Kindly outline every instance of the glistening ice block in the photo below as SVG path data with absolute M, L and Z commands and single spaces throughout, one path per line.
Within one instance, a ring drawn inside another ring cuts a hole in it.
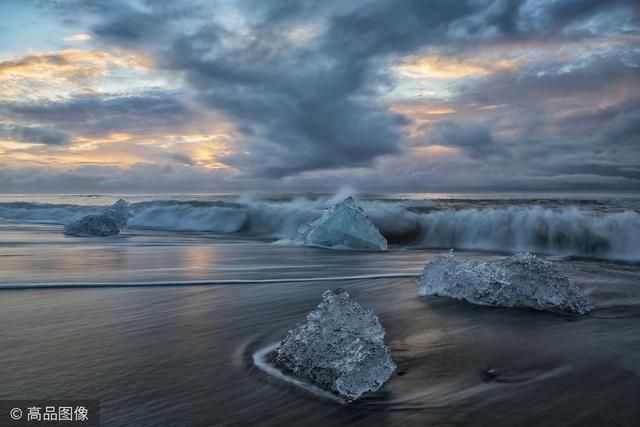
M 457 261 L 452 251 L 426 265 L 418 282 L 420 294 L 450 297 L 480 305 L 512 307 L 530 307 L 538 310 L 561 311 L 585 314 L 592 309 L 591 303 L 563 272 L 556 268 L 552 263 L 528 253 L 518 254 L 501 260 L 484 262 L 476 261 Z
M 301 226 L 298 231 L 300 239 L 307 245 L 349 249 L 383 251 L 387 249 L 387 242 L 365 213 L 363 209 L 358 206 L 353 198 L 349 196 L 344 200 L 327 209 L 321 217 L 314 221 Z
M 129 209 L 129 204 L 125 200 L 120 199 L 113 205 L 105 209 L 98 214 L 91 214 L 69 224 L 64 227 L 65 234 L 85 237 L 92 236 L 109 236 L 119 234 L 120 230 L 126 226 L 129 219 L 132 215 Z
M 374 312 L 353 301 L 345 290 L 339 289 L 335 291 L 327 290 L 323 295 L 323 301 L 307 317 L 307 321 L 291 330 L 277 349 L 276 364 L 291 371 L 296 375 L 338 395 L 348 401 L 358 399 L 362 394 L 379 389 L 397 368 L 390 355 L 390 349 L 384 342 L 385 332 Z

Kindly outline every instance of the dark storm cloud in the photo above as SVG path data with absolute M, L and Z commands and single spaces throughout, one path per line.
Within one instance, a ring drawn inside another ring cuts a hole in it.
M 195 163 L 192 158 L 187 155 L 182 153 L 170 152 L 163 152 L 159 155 L 162 157 L 176 162 L 181 164 L 188 165 L 194 165 Z
M 181 74 L 203 107 L 225 114 L 241 133 L 231 154 L 222 160 L 249 176 L 277 178 L 331 170 L 325 179 L 340 168 L 377 166 L 391 158 L 401 158 L 412 143 L 407 134 L 408 117 L 390 111 L 386 95 L 396 82 L 388 69 L 402 58 L 427 52 L 463 59 L 476 50 L 499 56 L 503 46 L 560 46 L 594 40 L 610 46 L 601 52 L 587 52 L 567 58 L 540 56 L 514 69 L 498 71 L 460 83 L 449 101 L 457 108 L 472 105 L 505 106 L 468 121 L 463 117 L 431 127 L 434 139 L 427 142 L 461 148 L 467 155 L 463 163 L 419 163 L 411 173 L 397 163 L 398 171 L 371 172 L 365 180 L 393 179 L 408 188 L 423 182 L 441 182 L 442 188 L 472 182 L 494 188 L 517 184 L 530 189 L 562 186 L 563 181 L 572 188 L 601 185 L 634 187 L 638 150 L 637 107 L 625 105 L 639 95 L 640 61 L 638 50 L 619 37 L 639 36 L 639 2 L 631 0 L 595 1 L 438 0 L 269 2 L 250 0 L 228 3 L 148 1 L 139 6 L 127 1 L 75 2 L 98 18 L 92 29 L 96 42 L 139 49 L 154 56 L 159 67 Z M 105 132 L 108 128 L 161 128 L 186 119 L 189 113 L 176 98 L 157 95 L 155 101 L 132 100 L 70 101 L 72 107 L 61 104 L 10 109 L 13 114 L 41 122 L 82 128 L 87 133 Z M 619 111 L 597 105 L 602 98 L 621 107 Z M 566 113 L 589 105 L 589 112 Z M 580 115 L 596 116 L 597 126 Z M 227 14 L 230 3 L 240 17 Z M 542 168 L 532 158 L 549 162 Z
M 399 153 L 407 120 L 399 114 L 390 112 L 385 104 L 376 100 L 376 96 L 390 84 L 381 71 L 379 61 L 390 55 L 401 55 L 436 40 L 444 40 L 448 32 L 460 29 L 454 24 L 477 12 L 471 1 L 435 1 L 427 2 L 402 0 L 394 2 L 366 2 L 347 8 L 336 2 L 312 3 L 302 6 L 296 2 L 272 3 L 240 2 L 239 7 L 251 17 L 249 27 L 242 30 L 250 34 L 251 41 L 240 43 L 243 33 L 224 26 L 224 17 L 211 10 L 211 23 L 202 25 L 195 31 L 177 32 L 167 40 L 167 47 L 156 48 L 157 58 L 163 67 L 184 73 L 187 82 L 194 88 L 201 103 L 226 115 L 234 121 L 244 136 L 241 149 L 223 160 L 249 174 L 278 177 L 311 170 L 357 166 L 370 166 L 379 156 Z M 150 1 L 144 13 L 126 8 L 115 13 L 110 9 L 101 23 L 94 28 L 95 35 L 111 42 L 118 41 L 126 45 L 153 36 L 160 26 L 165 31 L 177 22 L 166 9 Z M 320 34 L 298 44 L 289 33 L 297 26 L 315 26 Z
M 96 25 L 93 29 L 94 34 L 104 39 L 109 40 L 123 44 L 130 44 L 139 43 L 156 36 L 160 35 L 163 30 L 164 20 L 150 13 L 131 11 L 130 13 L 122 15 L 120 19 L 103 24 Z
M 463 83 L 454 99 L 455 104 L 499 105 L 504 106 L 498 115 L 485 114 L 493 132 L 505 131 L 510 136 L 500 139 L 498 146 L 510 148 L 501 152 L 521 158 L 522 163 L 531 158 L 553 159 L 554 167 L 558 171 L 565 167 L 568 172 L 589 171 L 593 154 L 606 154 L 608 162 L 619 162 L 622 169 L 629 161 L 636 162 L 640 159 L 640 85 L 640 56 L 637 50 L 623 48 L 602 54 L 582 55 L 573 60 L 535 62 L 514 70 L 497 72 L 487 77 Z M 591 174 L 609 176 L 618 169 L 611 167 L 607 169 L 592 167 Z M 620 177 L 632 177 L 628 174 L 619 173 Z M 525 168 L 531 168 L 531 164 L 524 164 Z
M 202 103 L 229 116 L 244 135 L 241 149 L 223 160 L 248 174 L 280 177 L 312 170 L 371 165 L 379 156 L 399 153 L 405 136 L 403 126 L 408 122 L 401 115 L 390 113 L 375 97 L 391 84 L 383 69 L 387 59 L 417 52 L 425 47 L 462 46 L 484 42 L 543 38 L 566 31 L 571 26 L 599 15 L 628 9 L 635 15 L 638 6 L 632 1 L 617 1 L 609 7 L 594 1 L 570 1 L 571 5 L 552 2 L 495 1 L 400 1 L 363 2 L 352 8 L 339 7 L 333 2 L 300 4 L 287 2 L 267 6 L 263 3 L 241 2 L 242 11 L 253 18 L 249 29 L 253 39 L 247 43 L 231 43 L 241 35 L 223 26 L 212 9 L 213 22 L 187 34 L 179 32 L 168 38 L 168 47 L 157 56 L 164 67 L 183 72 Z M 500 73 L 483 84 L 462 92 L 465 99 L 486 103 L 527 103 L 534 98 L 555 97 L 587 90 L 602 83 L 602 79 L 631 82 L 638 78 L 637 58 L 603 57 L 569 71 L 556 65 L 534 64 L 523 72 Z M 94 30 L 97 35 L 126 44 L 150 36 L 155 37 L 161 21 L 175 23 L 165 4 L 157 7 L 150 3 L 148 10 L 113 13 Z M 507 155 L 507 150 L 500 150 L 487 127 L 447 123 L 439 129 L 441 144 L 457 146 L 475 158 L 482 159 L 493 154 Z M 321 26 L 320 36 L 298 47 L 283 35 L 295 25 L 307 25 L 311 23 Z M 189 16 L 188 10 L 181 8 L 179 16 Z
M 635 153 L 636 160 L 640 161 L 640 100 L 636 99 L 633 103 L 625 103 L 622 108 L 618 107 L 611 117 L 596 135 L 597 141 L 602 145 L 612 144 L 614 146 L 626 146 L 632 149 L 632 153 Z
M 601 108 L 593 108 L 583 111 L 567 115 L 558 121 L 556 126 L 561 132 L 578 137 L 590 137 L 598 133 L 606 130 L 605 127 L 617 127 L 612 125 L 612 121 L 624 122 L 629 120 L 633 121 L 633 117 L 640 113 L 640 98 L 635 98 L 631 97 L 619 103 Z M 608 138 L 614 143 L 616 138 Z
M 496 1 L 492 7 L 490 7 L 486 17 L 486 24 L 490 27 L 496 28 L 501 33 L 507 35 L 512 35 L 518 32 L 519 15 L 523 2 L 520 0 L 503 0 L 501 1 Z
M 38 123 L 88 136 L 96 136 L 108 134 L 114 132 L 128 132 L 141 133 L 171 130 L 189 123 L 195 114 L 172 94 L 157 92 L 133 96 L 110 97 L 101 95 L 83 95 L 56 102 L 10 103 L 0 104 L 0 112 L 7 117 L 24 121 Z
M 11 140 L 11 141 L 29 143 L 49 145 L 65 145 L 71 143 L 71 139 L 70 135 L 64 132 L 39 126 L 25 126 L 13 124 L 0 124 L 0 139 Z
M 17 170 L 5 169 L 0 164 L 0 188 L 5 192 L 59 192 L 61 188 L 68 192 L 113 192 L 136 191 L 177 192 L 210 191 L 213 186 L 218 189 L 229 189 L 233 188 L 222 171 L 214 170 L 199 170 L 190 166 L 174 165 L 166 163 L 158 164 L 138 163 L 126 168 L 117 166 L 85 166 L 66 171 L 57 171 L 50 168 L 29 168 Z
M 202 103 L 222 112 L 234 120 L 244 135 L 247 154 L 236 154 L 227 158 L 228 162 L 241 167 L 247 172 L 275 177 L 306 170 L 345 166 L 368 165 L 376 156 L 398 152 L 397 142 L 401 137 L 399 127 L 406 123 L 402 116 L 388 112 L 383 106 L 366 95 L 367 74 L 370 70 L 362 64 L 339 60 L 328 54 L 310 58 L 307 52 L 293 48 L 281 50 L 261 40 L 278 40 L 277 34 L 257 35 L 258 41 L 247 48 L 223 49 L 218 52 L 211 52 L 208 47 L 215 44 L 219 36 L 215 29 L 208 28 L 198 34 L 177 39 L 163 59 L 165 65 L 185 72 L 189 83 L 194 87 Z
M 565 141 L 577 141 L 583 145 L 585 153 L 594 160 L 602 158 L 607 162 L 611 162 L 613 157 L 620 163 L 611 165 L 609 171 L 613 173 L 617 173 L 621 176 L 635 177 L 634 173 L 622 173 L 632 171 L 637 165 L 626 163 L 631 162 L 640 163 L 640 98 L 630 98 L 616 104 L 602 108 L 591 109 L 585 112 L 570 115 L 559 122 L 558 129 L 565 136 Z M 607 175 L 602 168 L 593 168 L 594 174 Z M 575 170 L 574 165 L 571 170 Z
M 586 28 L 580 26 L 591 20 L 593 25 L 611 18 L 613 25 L 605 25 L 610 32 L 623 32 L 622 25 L 626 23 L 632 23 L 637 20 L 640 13 L 640 4 L 635 0 L 612 0 L 608 1 L 594 0 L 529 1 L 521 0 L 496 0 L 489 2 L 485 2 L 486 14 L 483 21 L 478 23 L 478 31 L 482 32 L 491 29 L 497 30 L 496 39 L 508 41 L 513 40 L 548 39 L 560 36 L 571 38 L 593 36 L 598 30 L 597 25 Z
M 542 2 L 537 18 L 539 25 L 545 30 L 561 30 L 581 20 L 589 19 L 602 13 L 608 13 L 621 11 L 630 12 L 629 18 L 637 19 L 637 16 L 640 10 L 640 4 L 635 0 L 564 0 L 562 1 L 552 1 Z
M 587 174 L 598 175 L 608 177 L 620 177 L 640 180 L 640 164 L 632 165 L 617 165 L 593 163 L 582 163 L 584 164 L 554 166 L 549 168 L 545 167 L 542 168 L 556 174 Z
M 487 104 L 518 104 L 535 105 L 556 98 L 565 98 L 574 95 L 592 94 L 596 92 L 609 91 L 626 87 L 635 88 L 640 80 L 640 52 L 630 52 L 624 51 L 616 54 L 596 55 L 588 59 L 579 58 L 577 62 L 551 62 L 527 64 L 518 70 L 498 72 L 479 82 L 470 82 L 460 87 L 460 96 L 467 100 Z
M 494 139 L 490 131 L 487 127 L 477 123 L 467 124 L 462 124 L 448 121 L 437 124 L 434 131 L 431 134 L 431 142 L 439 145 L 455 147 L 462 149 L 473 158 L 484 158 L 488 156 L 499 152 L 500 148 Z
M 332 19 L 326 37 L 328 47 L 345 57 L 370 58 L 387 54 L 396 55 L 406 53 L 418 48 L 463 38 L 476 31 L 476 26 L 469 20 L 481 10 L 482 5 L 478 2 L 464 0 L 452 2 L 445 0 L 422 1 L 414 0 L 402 0 L 400 1 L 374 2 L 351 12 L 336 16 Z

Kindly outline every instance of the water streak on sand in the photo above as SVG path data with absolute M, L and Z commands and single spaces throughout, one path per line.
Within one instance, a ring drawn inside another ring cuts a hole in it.
M 331 393 L 321 389 L 313 385 L 291 376 L 287 375 L 267 361 L 267 356 L 276 350 L 280 343 L 274 343 L 257 351 L 252 356 L 255 366 L 264 372 L 278 379 L 296 386 L 305 391 L 323 398 L 335 401 L 344 405 L 345 402 L 337 396 Z
M 160 281 L 114 282 L 76 283 L 68 282 L 46 283 L 14 283 L 0 284 L 0 290 L 46 289 L 73 288 L 106 288 L 129 287 L 192 286 L 221 285 L 244 284 L 264 284 L 287 283 L 312 282 L 343 281 L 365 279 L 396 278 L 416 278 L 420 276 L 420 272 L 410 273 L 402 272 L 404 273 L 391 273 L 364 275 L 298 278 L 258 279 L 229 279 L 197 280 L 175 281 Z

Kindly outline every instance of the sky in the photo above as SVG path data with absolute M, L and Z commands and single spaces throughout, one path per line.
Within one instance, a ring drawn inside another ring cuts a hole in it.
M 640 3 L 636 0 L 351 0 L 210 0 L 204 1 L 84 0 L 0 0 L 0 193 L 68 192 L 115 193 L 145 192 L 328 191 L 347 186 L 370 192 L 503 191 L 640 191 Z

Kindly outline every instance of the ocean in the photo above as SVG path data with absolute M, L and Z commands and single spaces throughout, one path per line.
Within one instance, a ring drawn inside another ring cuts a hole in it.
M 634 195 L 568 194 L 357 194 L 356 199 L 390 244 L 387 252 L 350 251 L 301 246 L 295 237 L 299 226 L 320 216 L 325 209 L 346 196 L 342 194 L 253 195 L 0 195 L 0 399 L 99 399 L 103 426 L 223 425 L 487 425 L 640 425 L 640 199 Z M 256 355 L 281 339 L 319 303 L 324 289 L 346 288 L 355 300 L 377 312 L 398 369 L 382 389 L 346 406 L 271 375 L 256 362 Z M 426 263 L 452 248 L 463 259 L 495 259 L 528 250 L 556 263 L 595 305 L 587 317 L 521 309 L 482 307 L 443 298 L 418 296 L 415 280 Z M 134 215 L 120 235 L 109 237 L 75 237 L 63 235 L 63 225 L 121 199 L 129 200 Z M 490 381 L 482 374 L 493 367 L 501 374 Z

